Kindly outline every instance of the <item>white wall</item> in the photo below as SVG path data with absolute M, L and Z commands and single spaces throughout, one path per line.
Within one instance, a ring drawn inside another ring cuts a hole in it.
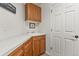
M 25 33 L 25 14 L 24 9 L 25 11 L 24 6 L 24 4 L 13 4 L 16 8 L 16 14 L 14 14 L 8 11 L 1 7 L 0 8 L 0 40 L 10 37 L 17 35 L 19 35 L 23 33 Z

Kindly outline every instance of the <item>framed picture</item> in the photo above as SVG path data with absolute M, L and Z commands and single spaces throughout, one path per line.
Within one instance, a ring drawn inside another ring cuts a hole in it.
M 9 11 L 16 14 L 16 7 L 10 3 L 0 3 L 0 7 L 4 8 Z
M 35 29 L 35 23 L 29 23 L 29 28 L 31 29 Z

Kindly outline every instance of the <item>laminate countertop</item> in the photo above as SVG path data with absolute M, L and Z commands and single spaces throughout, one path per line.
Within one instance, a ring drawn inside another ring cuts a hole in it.
M 30 34 L 26 34 L 18 35 L 14 37 L 8 38 L 0 41 L 0 56 L 6 56 L 10 54 L 11 52 L 24 43 L 24 42 L 28 40 L 33 36 L 45 35 L 45 33 L 28 33 Z

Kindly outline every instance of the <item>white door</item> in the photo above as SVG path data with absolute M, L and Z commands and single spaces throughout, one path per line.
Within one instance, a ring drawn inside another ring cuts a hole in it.
M 75 37 L 75 35 L 78 35 L 79 36 L 78 32 L 79 34 L 79 31 L 76 30 L 79 29 L 78 26 L 77 27 L 79 16 L 78 18 L 79 14 L 78 16 L 79 10 L 78 12 L 79 8 L 79 4 L 66 4 L 64 10 L 64 14 L 65 16 L 64 21 L 65 19 L 64 26 L 64 31 L 63 35 L 64 33 L 65 46 L 65 50 L 64 55 L 68 55 L 66 56 L 72 55 L 78 55 L 79 53 L 78 52 L 79 47 L 78 49 L 78 43 L 76 42 L 79 42 Z M 77 51 L 77 52 L 76 53 L 76 51 Z M 78 54 L 77 54 L 77 53 L 78 53 Z
M 59 8 L 60 5 L 59 4 L 55 6 L 54 4 L 53 8 L 51 5 L 52 8 L 50 9 L 52 10 L 51 17 L 51 30 L 52 28 L 51 37 L 51 42 L 52 52 L 51 50 L 53 56 L 54 55 L 64 55 L 65 41 L 63 39 L 63 33 L 64 29 L 63 26 L 64 28 L 63 23 L 64 22 L 63 19 L 64 18 L 63 15 L 62 10 L 63 12 L 62 7 Z
M 79 46 L 79 42 L 75 37 L 75 35 L 78 35 L 79 37 L 79 32 L 78 28 L 79 30 L 78 24 L 79 26 L 78 20 L 79 22 L 78 18 L 79 20 L 79 13 L 78 15 L 79 11 L 78 12 L 79 8 L 79 4 L 57 4 L 52 7 L 51 5 L 52 12 L 51 15 L 51 30 L 52 28 L 51 37 L 51 45 L 52 49 L 51 52 L 52 50 L 52 55 L 68 55 L 66 56 L 73 55 L 79 55 L 79 50 L 78 52 Z

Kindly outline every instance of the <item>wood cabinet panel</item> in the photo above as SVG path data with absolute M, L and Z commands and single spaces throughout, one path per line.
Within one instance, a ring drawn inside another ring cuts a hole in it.
M 33 46 L 32 42 L 32 38 L 30 39 L 25 43 L 24 44 L 24 56 L 32 56 L 33 54 L 33 49 L 32 44 Z
M 34 36 L 33 39 L 33 55 L 36 56 L 40 55 L 44 53 L 45 53 L 46 49 L 46 42 L 45 38 L 46 40 L 45 35 L 40 35 L 42 36 Z
M 33 54 L 34 56 L 38 56 L 40 52 L 39 49 L 40 49 L 39 46 L 39 40 L 37 36 L 36 36 L 34 37 L 33 38 Z
M 29 7 L 28 12 L 29 10 L 29 14 L 28 17 L 29 15 L 29 20 L 32 20 L 32 22 L 35 18 L 35 6 L 34 8 L 33 4 L 28 4 L 28 9 Z
M 44 34 L 42 37 L 41 35 L 39 39 L 40 43 L 40 54 L 41 54 L 45 53 L 46 49 L 46 39 Z
M 41 8 L 40 7 L 36 5 L 31 3 L 27 3 L 25 6 L 25 19 L 28 20 L 32 21 L 41 22 Z
M 41 22 L 41 8 L 37 8 L 37 12 L 36 10 L 37 14 L 36 12 L 37 18 L 36 16 L 36 21 Z
M 18 51 L 14 54 L 11 56 L 24 56 L 24 54 L 23 50 L 20 50 Z
M 24 55 L 23 46 L 21 46 L 19 47 L 9 54 L 9 56 L 23 56 Z

